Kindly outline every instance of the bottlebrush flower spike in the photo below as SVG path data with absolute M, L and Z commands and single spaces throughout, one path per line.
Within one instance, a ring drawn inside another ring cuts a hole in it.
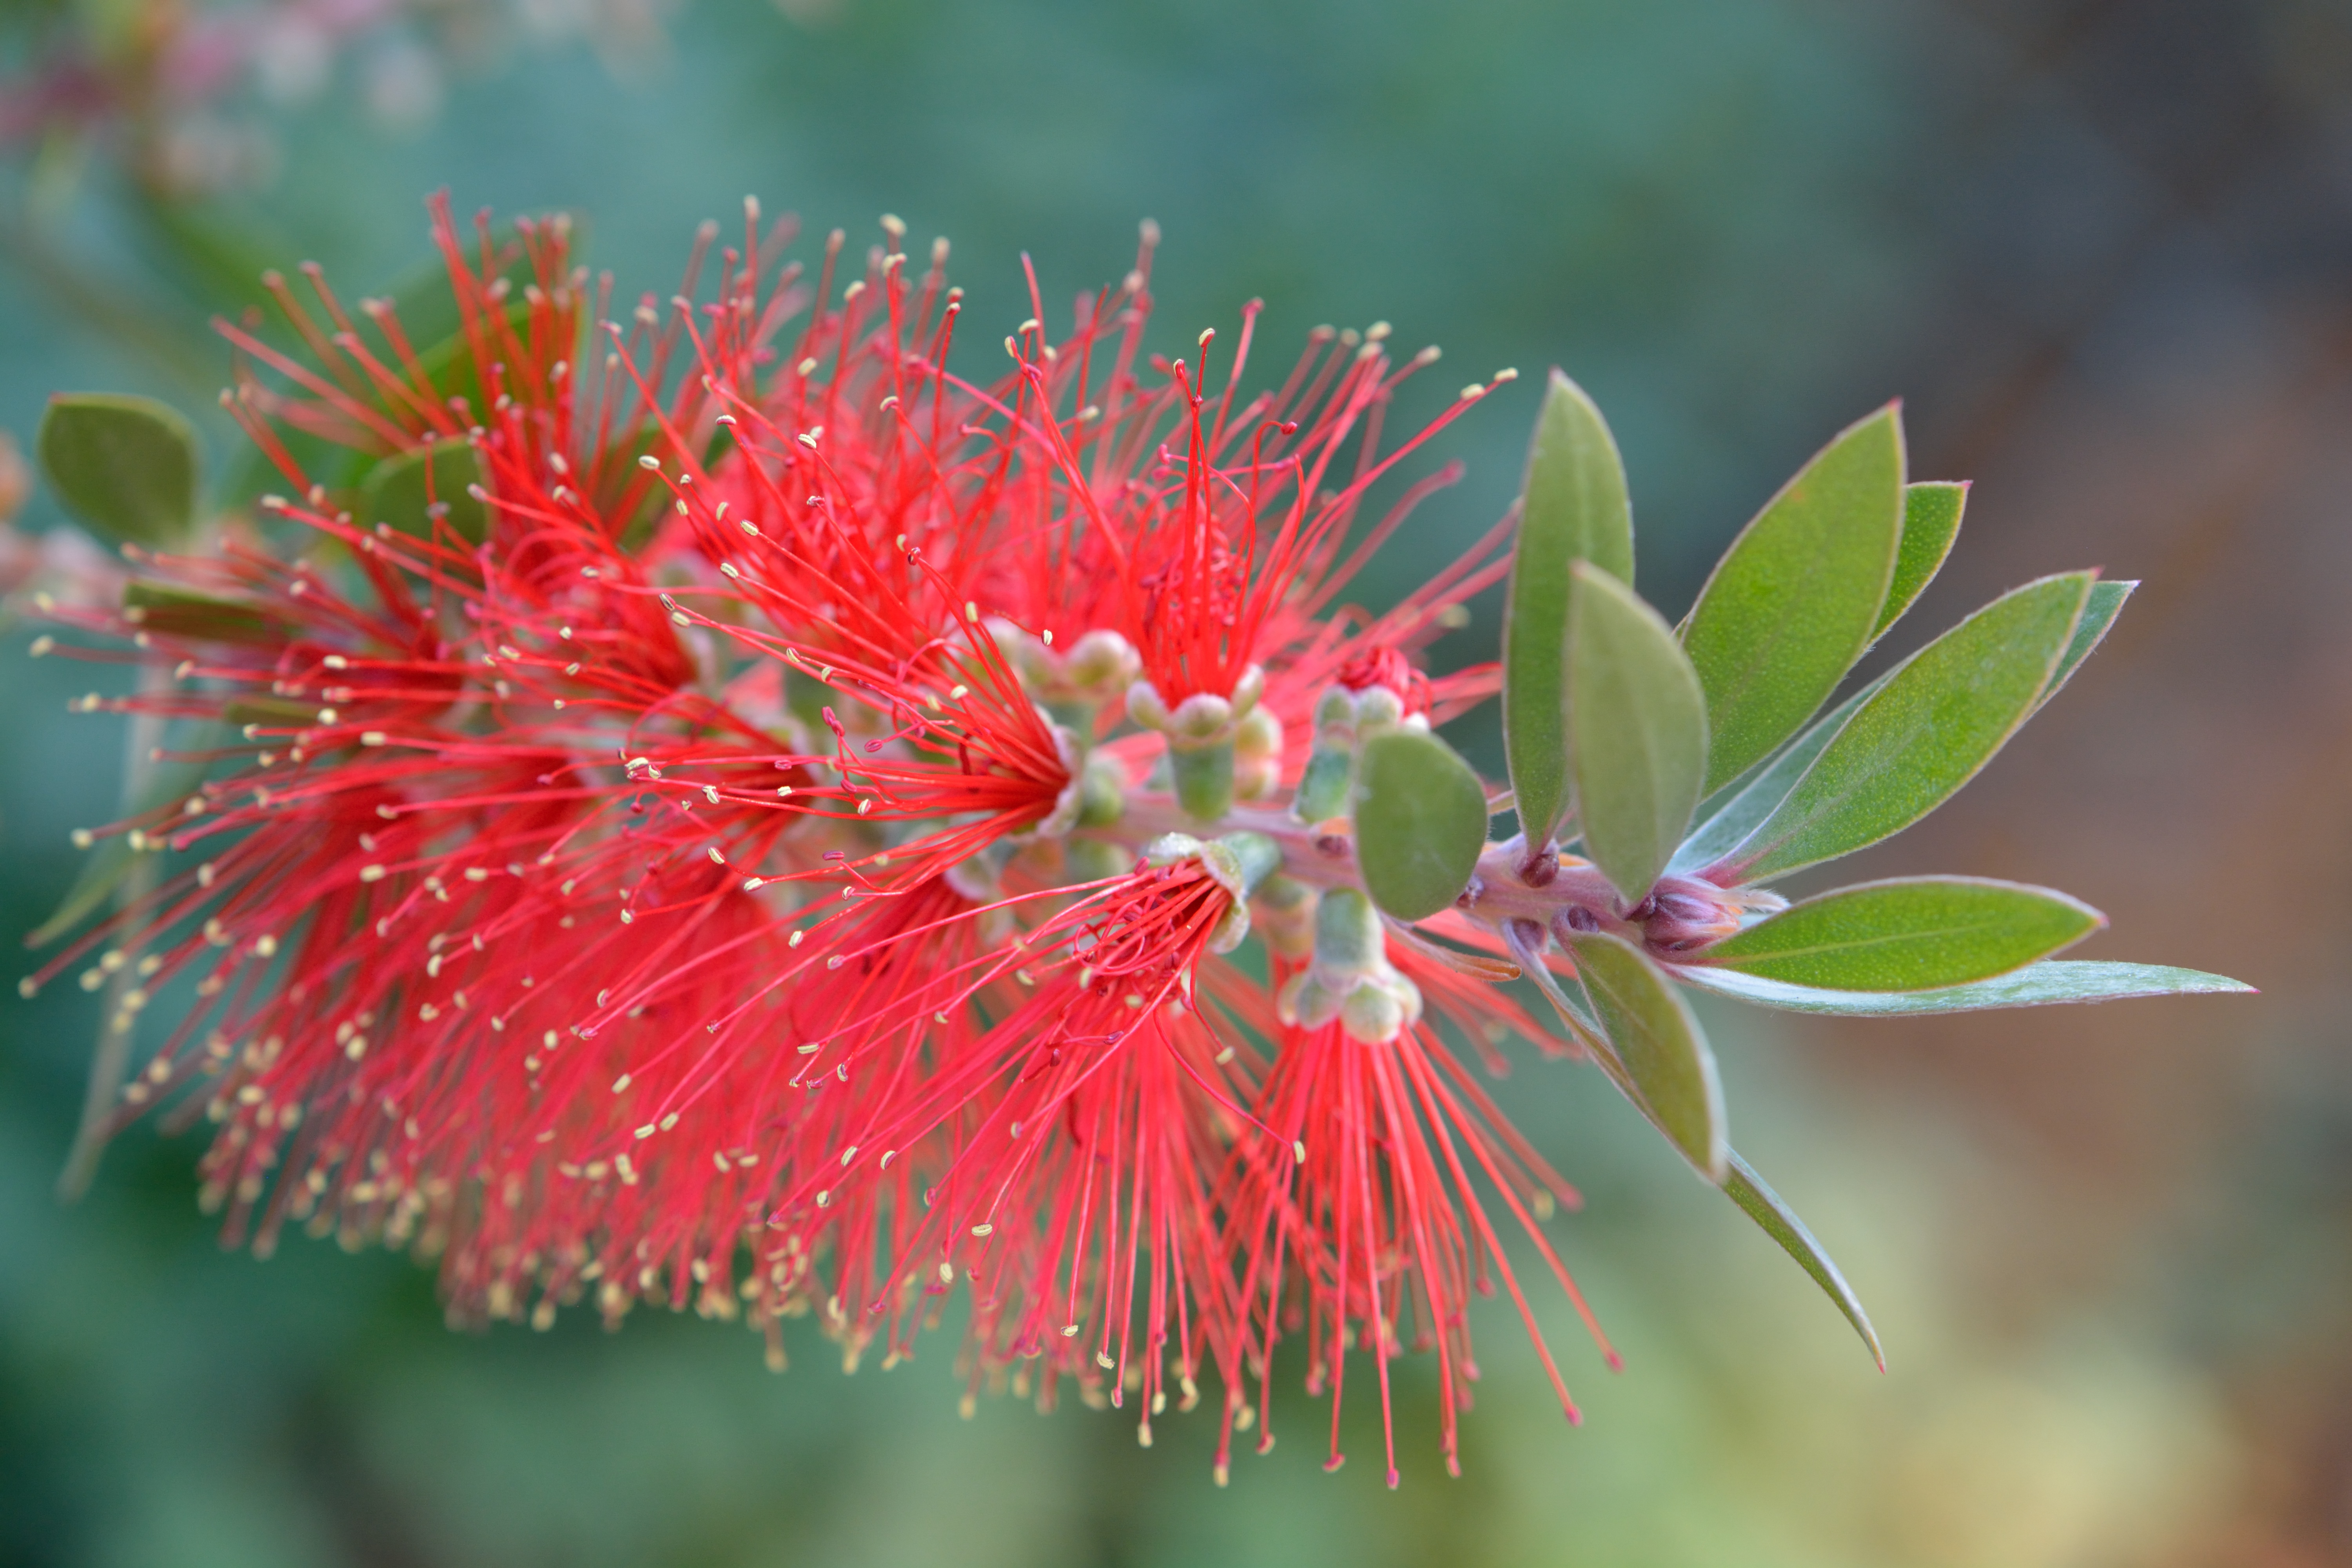
M 110 988 L 119 1037 L 170 986 L 195 992 L 106 1124 L 165 1101 L 221 1124 L 204 1169 L 232 1237 L 268 1249 L 286 1222 L 436 1254 L 453 1318 L 551 1320 L 585 1296 L 611 1321 L 644 1300 L 751 1321 L 783 1365 L 782 1320 L 812 1314 L 849 1360 L 910 1355 L 953 1289 L 967 1290 L 966 1387 L 1140 1408 L 1139 1436 L 1221 1383 L 1219 1474 L 1288 1352 L 1337 1408 L 1353 1349 L 1381 1382 L 1389 1479 L 1398 1472 L 1387 1363 L 1410 1348 L 1437 1352 L 1446 1463 L 1475 1375 L 1468 1300 L 1499 1283 L 1535 1330 L 1496 1204 L 1583 1310 L 1543 1222 L 1575 1198 L 1461 1065 L 1514 1035 L 1591 1061 L 1875 1337 L 1826 1253 L 1726 1142 L 1712 1058 L 1676 984 L 1817 1011 L 1906 1012 L 2236 986 L 2189 972 L 2042 961 L 2098 918 L 2057 894 L 1962 879 L 1867 885 L 1788 908 L 1763 882 L 1894 832 L 1955 789 L 2095 647 L 2122 595 L 2080 573 L 2013 594 L 1809 729 L 1803 719 L 1923 584 L 1892 576 L 1958 526 L 1953 489 L 1905 487 L 1892 414 L 1859 425 L 1745 533 L 1680 635 L 1630 593 L 1631 521 L 1599 414 L 1556 376 L 1519 511 L 1381 616 L 1339 603 L 1352 574 L 1452 468 L 1419 480 L 1365 527 L 1370 488 L 1510 373 L 1472 386 L 1393 449 L 1381 444 L 1391 397 L 1434 351 L 1391 364 L 1386 330 L 1317 333 L 1276 390 L 1246 392 L 1253 304 L 1225 370 L 1145 353 L 1151 247 L 1053 339 L 1036 288 L 992 383 L 947 368 L 963 303 L 938 244 L 918 275 L 894 218 L 857 268 L 836 232 L 807 284 L 749 203 L 740 247 L 705 229 L 680 294 L 613 316 L 611 284 L 577 268 L 560 218 L 459 235 L 436 202 L 448 337 L 414 342 L 429 305 L 342 307 L 312 269 L 310 305 L 273 281 L 299 351 L 240 323 L 235 413 L 290 489 L 178 553 L 134 548 L 120 608 L 56 605 L 38 652 L 149 666 L 138 695 L 80 703 L 166 723 L 189 783 L 100 836 L 164 866 L 35 975 Z M 1518 799 L 1570 837 L 1487 842 L 1498 799 L 1431 729 L 1501 689 Z M 1427 676 L 1420 653 L 1509 573 L 1511 663 Z M 1525 973 L 1559 1012 L 1563 1040 L 1548 1041 L 1504 984 Z M 84 399 L 82 418 L 135 420 L 179 463 L 165 415 Z M 138 538 L 140 489 L 89 486 Z

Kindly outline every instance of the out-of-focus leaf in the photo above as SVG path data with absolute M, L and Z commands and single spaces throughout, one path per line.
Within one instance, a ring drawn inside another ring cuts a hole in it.
M 1564 716 L 1563 657 L 1568 633 L 1570 566 L 1583 559 L 1630 584 L 1634 571 L 1632 521 L 1623 469 L 1613 440 L 1597 407 L 1576 384 L 1555 368 L 1531 441 L 1505 620 L 1503 710 L 1507 762 L 1527 843 L 1532 849 L 1547 842 L 1566 809 L 1569 791 L 1567 728 Z
M 449 410 L 456 400 L 463 399 L 466 418 L 478 422 L 487 417 L 493 395 L 485 383 L 481 367 L 476 362 L 471 341 L 462 331 L 417 350 L 416 364 L 435 387 L 436 406 Z M 497 322 L 499 316 L 525 342 L 529 341 L 530 307 L 519 300 L 506 304 L 500 312 L 485 316 L 481 324 L 486 338 L 494 347 L 498 343 Z
M 124 835 L 110 836 L 92 849 L 63 900 L 44 922 L 24 937 L 26 946 L 38 948 L 72 930 L 106 903 L 131 871 L 137 858 Z
M 391 299 L 394 313 L 415 354 L 416 366 L 432 384 L 434 405 L 446 410 L 453 397 L 464 399 L 470 419 L 481 420 L 489 402 L 444 268 L 437 261 L 396 289 Z M 305 430 L 282 427 L 279 437 L 304 471 L 331 491 L 368 484 L 381 467 L 414 454 L 415 448 L 376 459 Z M 247 506 L 264 494 L 287 490 L 291 481 L 256 447 L 236 462 L 221 491 L 224 504 Z M 528 340 L 529 306 L 512 299 L 501 308 L 505 321 Z M 519 285 L 530 279 L 530 262 L 518 253 L 499 274 Z M 372 342 L 381 358 L 405 376 L 409 367 L 384 344 Z M 414 412 L 409 405 L 377 396 L 378 406 L 390 406 L 404 424 Z M 464 443 L 452 437 L 440 444 L 455 447 Z M 444 498 L 455 504 L 463 498 L 461 486 L 457 495 Z
M 1836 1305 L 1870 1350 L 1881 1372 L 1886 1370 L 1883 1349 L 1864 1309 L 1831 1257 L 1795 1214 L 1735 1151 L 1727 1154 L 1729 1170 L 1723 1187 L 1735 1203 L 1802 1267 Z
M 1593 1003 L 1606 1035 L 1652 1120 L 1702 1175 L 1718 1185 L 1726 1179 L 1727 1150 L 1722 1094 L 1713 1057 L 1695 1017 L 1665 973 L 1632 944 L 1608 932 L 1584 932 L 1568 936 L 1585 992 Z
M 280 470 L 268 452 L 255 443 L 245 442 L 227 461 L 215 492 L 215 504 L 226 509 L 251 508 L 265 495 L 299 493 L 293 479 Z M 283 426 L 278 431 L 278 439 L 302 472 L 331 490 L 342 488 L 363 460 L 354 452 L 311 432 Z M 258 521 L 266 531 L 274 521 L 267 513 Z
M 128 834 L 113 834 L 102 838 L 89 850 L 72 886 L 57 909 L 23 940 L 26 947 L 40 947 L 72 931 L 108 902 L 139 862 L 139 853 L 131 849 Z M 150 780 L 140 803 L 125 815 L 152 810 L 165 802 L 186 799 L 204 778 L 205 767 L 184 764 L 165 767 Z
M 43 472 L 65 506 L 81 521 L 112 539 L 159 548 L 184 545 L 194 527 L 199 457 L 194 428 L 178 411 L 157 400 L 131 395 L 78 394 L 53 395 L 38 429 L 37 446 Z
M 1701 804 L 1697 826 L 1668 863 L 1668 873 L 1690 874 L 1712 865 L 1731 852 L 1778 806 L 1852 715 L 1885 683 L 1884 676 L 1849 697 L 1812 724 L 1758 773 L 1727 788 L 1721 799 Z
M 1899 408 L 1892 404 L 1843 433 L 1795 476 L 1740 535 L 1711 574 L 1684 629 L 1684 642 L 1706 691 L 1712 749 L 1706 788 L 1716 789 L 1770 753 L 1824 702 L 1869 643 L 1888 594 L 1903 532 L 1905 458 Z
M 2133 591 L 2138 586 L 2137 581 L 2100 581 L 2094 583 L 2074 635 L 2035 706 L 2036 711 L 2050 700 L 2104 639 Z
M 1619 579 L 1587 561 L 1571 567 L 1566 684 L 1574 799 L 1585 851 L 1630 904 L 1643 898 L 1676 848 L 1702 792 L 1707 752 L 1706 705 L 1697 678 L 1665 622 Z
M 2100 912 L 2060 892 L 1994 879 L 1947 877 L 1892 879 L 1853 886 L 1803 900 L 1710 947 L 1701 955 L 1706 963 L 1796 984 L 1862 992 L 1911 992 L 1946 988 L 2003 974 L 2066 947 L 2105 924 Z
M 1362 747 L 1353 813 L 1357 858 L 1367 890 L 1379 909 L 1402 921 L 1421 920 L 1451 905 L 1468 883 L 1486 843 L 1486 810 L 1483 786 L 1471 768 L 1443 741 L 1423 731 L 1402 731 L 1372 738 Z
M 125 618 L 149 632 L 176 637 L 256 646 L 274 646 L 289 639 L 289 628 L 257 606 L 198 593 L 174 584 L 135 578 L 124 585 L 122 599 Z
M 1874 642 L 1906 612 L 1935 576 L 1951 549 L 1960 526 L 1969 487 L 1966 482 L 1924 481 L 1906 486 L 1902 533 L 1892 583 L 1871 638 Z
M 2013 591 L 1978 612 L 1905 662 L 1839 731 L 1787 797 L 1730 858 L 1743 879 L 1761 879 L 1852 852 L 1907 827 L 1944 802 L 1982 767 L 2032 712 L 2073 632 L 2093 580 L 2087 572 L 2047 577 Z
M 413 345 L 431 345 L 462 338 L 462 317 L 444 258 L 436 256 L 406 271 L 385 294 L 408 342 Z M 486 285 L 502 278 L 518 292 L 535 277 L 530 258 L 511 227 L 501 226 L 493 232 L 491 245 L 500 262 Z M 585 254 L 580 238 L 584 227 L 574 219 L 571 258 L 577 263 Z M 466 248 L 469 264 L 480 268 L 482 262 L 478 246 L 469 239 Z
M 232 699 L 224 705 L 222 716 L 226 721 L 241 728 L 268 731 L 299 730 L 316 724 L 320 705 L 280 697 L 256 695 Z
M 173 274 L 212 307 L 230 313 L 271 302 L 259 279 L 283 252 L 282 236 L 258 234 L 255 215 L 248 213 L 234 217 L 216 212 L 213 205 L 171 198 L 152 190 L 130 191 L 131 210 L 143 223 L 150 244 L 143 248 L 166 274 Z
M 456 438 L 383 459 L 372 469 L 362 486 L 362 525 L 387 524 L 402 532 L 428 542 L 435 537 L 430 509 L 438 504 L 450 529 L 471 543 L 479 544 L 486 536 L 488 521 L 485 506 L 469 492 L 482 479 L 479 459 L 467 442 Z
M 1758 1005 L 1802 1013 L 1868 1016 L 1914 1016 L 2183 994 L 2252 993 L 2255 988 L 2227 977 L 2176 967 L 2099 961 L 2051 960 L 2036 963 L 1998 978 L 1937 990 L 1906 993 L 1863 993 L 1823 990 L 1706 966 L 1676 967 L 1675 976 L 1687 984 Z

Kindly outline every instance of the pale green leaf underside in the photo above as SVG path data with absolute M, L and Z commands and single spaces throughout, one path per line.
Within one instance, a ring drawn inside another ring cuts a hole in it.
M 1484 788 L 1475 773 L 1444 741 L 1424 732 L 1407 731 L 1374 737 L 1362 749 L 1353 811 L 1357 857 L 1367 891 L 1379 908 L 1402 921 L 1421 920 L 1450 905 L 1467 884 L 1486 843 L 1487 815 Z
M 2074 630 L 2093 578 L 2086 572 L 2045 578 L 2019 588 L 1980 610 L 1905 662 L 1839 731 L 1784 801 L 1733 856 L 1745 880 L 1762 879 L 1852 852 L 1892 835 L 1927 815 L 1979 771 L 2032 710 Z
M 1811 725 L 1781 753 L 1709 811 L 1703 802 L 1698 824 L 1668 863 L 1669 873 L 1690 874 L 1704 868 L 1729 855 L 1780 805 L 1806 771 L 1856 710 L 1885 683 L 1885 675 L 1848 698 Z
M 1612 933 L 1574 933 L 1568 938 L 1584 988 L 1616 1053 L 1654 1123 L 1705 1178 L 1719 1185 L 1725 1178 L 1727 1152 L 1723 1100 L 1715 1062 L 1695 1017 L 1666 975 L 1640 951 Z
M 1884 1352 L 1867 1313 L 1832 1259 L 1790 1207 L 1734 1152 L 1729 1152 L 1724 1189 L 1735 1203 L 1800 1264 L 1835 1304 L 1862 1338 L 1883 1373 L 1885 1369 Z
M 1685 629 L 1684 643 L 1706 690 L 1712 748 L 1706 787 L 1711 790 L 1744 773 L 1797 731 L 1831 694 L 1869 643 L 1892 580 L 1903 528 L 1905 463 L 1899 410 L 1892 405 L 1845 430 L 1789 482 L 1734 542 L 1705 585 Z
M 81 522 L 113 539 L 161 548 L 184 546 L 195 521 L 198 451 L 194 427 L 175 409 L 154 399 L 129 395 L 79 394 L 53 396 L 37 430 L 37 448 L 43 473 L 65 507 Z
M 1874 1016 L 1921 1016 L 2002 1008 L 2101 1002 L 2167 995 L 2252 993 L 2255 988 L 2231 978 L 2182 968 L 2101 961 L 2047 960 L 1993 979 L 1938 990 L 1874 994 L 1823 990 L 1720 969 L 1676 967 L 1676 977 L 1693 985 L 1760 1005 L 1810 1014 Z
M 1600 411 L 1576 384 L 1554 370 L 1531 441 L 1505 620 L 1503 711 L 1507 763 L 1519 815 L 1530 846 L 1541 846 L 1566 813 L 1570 788 L 1563 677 L 1571 563 L 1585 559 L 1630 585 L 1634 572 L 1632 519 L 1622 460 Z
M 1708 752 L 1705 701 L 1698 681 L 1666 623 L 1619 580 L 1587 562 L 1571 568 L 1570 634 L 1566 683 L 1575 809 L 1585 851 L 1629 903 L 1643 898 L 1675 852 L 1699 798 Z
M 2099 912 L 2061 892 L 1989 879 L 1941 877 L 1892 879 L 1848 887 L 1802 901 L 1706 950 L 1704 963 L 1790 984 L 1863 992 L 1911 992 L 1949 987 L 2005 973 L 2070 945 L 2105 923 Z

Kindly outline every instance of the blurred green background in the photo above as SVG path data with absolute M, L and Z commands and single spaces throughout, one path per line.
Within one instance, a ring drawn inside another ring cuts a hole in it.
M 583 1315 L 548 1334 L 445 1331 L 427 1273 L 404 1259 L 292 1241 L 269 1263 L 219 1251 L 194 1201 L 194 1141 L 132 1132 L 78 1207 L 53 1199 L 97 1019 L 74 987 L 0 1010 L 0 1562 L 221 1565 L 1591 1563 L 1709 1568 L 2030 1568 L 2352 1563 L 2352 12 L 2338 0 L 1460 0 L 1101 5 L 1075 0 L 687 0 L 673 11 L 537 0 L 512 12 L 352 7 L 350 47 L 241 73 L 164 157 L 155 128 L 19 126 L 0 170 L 0 425 L 27 440 L 49 390 L 107 385 L 207 408 L 227 363 L 202 329 L 267 264 L 317 258 L 349 296 L 382 289 L 425 254 L 421 198 L 579 212 L 625 293 L 670 290 L 696 225 L 748 193 L 863 239 L 884 210 L 950 237 L 981 325 L 1024 317 L 1018 253 L 1034 252 L 1051 302 L 1119 276 L 1143 216 L 1164 225 L 1159 331 L 1177 344 L 1265 296 L 1266 342 L 1379 317 L 1448 355 L 1428 398 L 1506 363 L 1531 374 L 1444 438 L 1471 477 L 1431 504 L 1365 593 L 1408 587 L 1509 500 L 1542 366 L 1560 363 L 1600 398 L 1627 453 L 1649 595 L 1676 613 L 1729 533 L 1835 427 L 1904 394 L 1916 475 L 1978 480 L 1961 543 L 1904 646 L 2038 573 L 2093 563 L 2148 584 L 2074 688 L 1959 800 L 1851 872 L 1969 871 L 2064 886 L 2113 917 L 2088 952 L 2227 971 L 2265 995 L 1860 1025 L 1710 1012 L 1740 1142 L 1842 1260 L 1887 1342 L 1885 1376 L 1790 1262 L 1681 1168 L 1591 1072 L 1526 1061 L 1501 1095 L 1590 1203 L 1552 1227 L 1629 1363 L 1610 1375 L 1556 1299 L 1541 1307 L 1589 1419 L 1566 1428 L 1504 1302 L 1485 1304 L 1482 1384 L 1458 1482 L 1435 1462 L 1432 1368 L 1406 1369 L 1403 1489 L 1381 1489 L 1370 1400 L 1350 1409 L 1356 1464 L 1327 1477 L 1303 1397 L 1273 1413 L 1284 1444 L 1212 1488 L 1208 1417 L 1170 1422 L 1139 1451 L 1127 1417 L 996 1403 L 959 1422 L 947 1340 L 899 1371 L 846 1378 L 812 1334 L 775 1378 L 741 1331 L 643 1311 L 613 1338 Z M 64 715 L 89 668 L 26 660 L 18 626 L 0 652 L 0 931 L 36 925 L 74 874 L 68 829 L 110 815 L 123 749 L 119 721 Z M 0 92 L 26 97 L 84 13 L 14 0 L 0 22 Z M 1492 649 L 1491 609 L 1451 657 Z

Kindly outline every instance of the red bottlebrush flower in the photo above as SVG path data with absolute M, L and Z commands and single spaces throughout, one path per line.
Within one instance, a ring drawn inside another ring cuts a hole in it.
M 1038 1397 L 1049 1404 L 1062 1376 L 1116 1405 L 1132 1372 L 1149 1411 L 1158 1405 L 1171 1354 L 1189 1406 L 1204 1336 L 1222 1345 L 1234 1331 L 1209 1191 L 1250 1089 L 1194 994 L 1195 973 L 1207 953 L 1234 942 L 1248 925 L 1236 897 L 1244 870 L 1229 848 L 1177 839 L 1160 847 L 1151 864 L 1084 891 L 1066 910 L 991 944 L 971 929 L 1034 899 L 951 916 L 960 962 L 929 963 L 901 988 L 860 987 L 873 1011 L 842 1013 L 837 1042 L 817 1042 L 819 1066 L 838 1052 L 841 1084 L 886 1087 L 872 1095 L 853 1089 L 827 1121 L 826 1152 L 782 1199 L 772 1225 L 793 1231 L 835 1226 L 835 1259 L 819 1288 L 854 1354 L 886 1319 L 892 1357 L 907 1352 L 929 1301 L 961 1275 L 972 1289 L 971 1378 L 1037 1357 Z M 897 965 L 913 929 L 886 918 L 887 932 L 849 956 Z
M 1331 1393 L 1329 1469 L 1341 1464 L 1339 1428 L 1349 1349 L 1370 1351 L 1380 1391 L 1388 1484 L 1399 1484 L 1388 1363 L 1408 1349 L 1438 1355 L 1442 1446 L 1449 1473 L 1459 1474 L 1456 1420 L 1479 1373 L 1471 1344 L 1467 1303 L 1500 1282 L 1517 1308 L 1570 1421 L 1580 1419 L 1532 1313 L 1479 1184 L 1495 1193 L 1568 1294 L 1613 1367 L 1617 1359 L 1538 1223 L 1558 1206 L 1579 1207 L 1579 1195 L 1525 1143 L 1421 1013 L 1427 1002 L 1481 1045 L 1508 1030 L 1534 1037 L 1538 1031 L 1486 977 L 1468 981 L 1444 960 L 1358 931 L 1372 944 L 1355 965 L 1332 963 L 1332 928 L 1370 910 L 1340 890 L 1325 894 L 1315 963 L 1284 969 L 1284 1033 L 1259 1111 L 1275 1135 L 1307 1152 L 1295 1179 L 1280 1159 L 1247 1143 L 1236 1148 L 1232 1235 L 1249 1331 L 1234 1344 L 1247 1360 L 1226 1364 L 1227 1404 L 1217 1463 L 1223 1475 L 1248 1371 L 1268 1385 L 1279 1341 L 1304 1330 L 1308 1391 Z M 1361 1009 L 1339 994 L 1343 986 L 1376 1000 Z M 1271 1428 L 1261 1428 L 1260 1451 L 1272 1445 Z
M 1517 1005 L 1426 951 L 1374 942 L 1343 974 L 1316 932 L 1367 908 L 1310 795 L 1347 783 L 1359 739 L 1447 717 L 1496 689 L 1492 666 L 1431 681 L 1410 658 L 1507 570 L 1499 529 L 1396 609 L 1372 618 L 1337 604 L 1349 574 L 1447 470 L 1413 488 L 1348 552 L 1368 488 L 1487 389 L 1475 386 L 1394 451 L 1379 445 L 1397 370 L 1374 333 L 1318 334 L 1276 391 L 1240 395 L 1255 308 L 1223 386 L 1141 355 L 1150 251 L 1055 343 L 1034 319 L 1008 341 L 1013 368 L 984 387 L 944 369 L 961 301 L 942 262 L 912 278 L 896 229 L 845 287 L 836 235 L 814 285 L 761 283 L 777 233 L 719 250 L 716 297 L 602 322 L 611 291 L 572 268 L 560 221 L 465 243 L 436 207 L 457 326 L 445 345 L 411 342 L 397 310 L 274 288 L 308 358 L 226 327 L 249 364 L 231 404 L 295 491 L 207 555 L 140 557 L 129 609 L 58 616 L 177 669 L 175 691 L 125 702 L 182 721 L 207 778 L 180 803 L 111 830 L 209 857 L 59 956 L 41 978 L 138 932 L 153 988 L 187 975 L 201 997 L 127 1097 L 135 1108 L 187 1089 L 221 1126 L 205 1169 L 236 1236 L 268 1248 L 286 1220 L 436 1251 L 453 1316 L 538 1321 L 589 1293 L 609 1318 L 644 1299 L 754 1321 L 781 1364 L 780 1319 L 813 1310 L 849 1356 L 908 1354 L 955 1285 L 971 1291 L 968 1381 L 1143 1408 L 1142 1421 L 1219 1373 L 1228 1436 L 1286 1336 L 1305 1332 L 1310 1383 L 1338 1391 L 1350 1344 L 1385 1373 L 1405 1323 L 1440 1356 L 1448 1459 L 1472 1364 L 1464 1304 L 1496 1278 L 1517 1293 L 1481 1183 L 1525 1226 L 1571 1194 L 1512 1133 L 1420 1011 L 1424 998 L 1490 1055 L 1494 1031 L 1538 1034 Z M 1254 930 L 1278 949 L 1270 987 L 1221 955 Z

